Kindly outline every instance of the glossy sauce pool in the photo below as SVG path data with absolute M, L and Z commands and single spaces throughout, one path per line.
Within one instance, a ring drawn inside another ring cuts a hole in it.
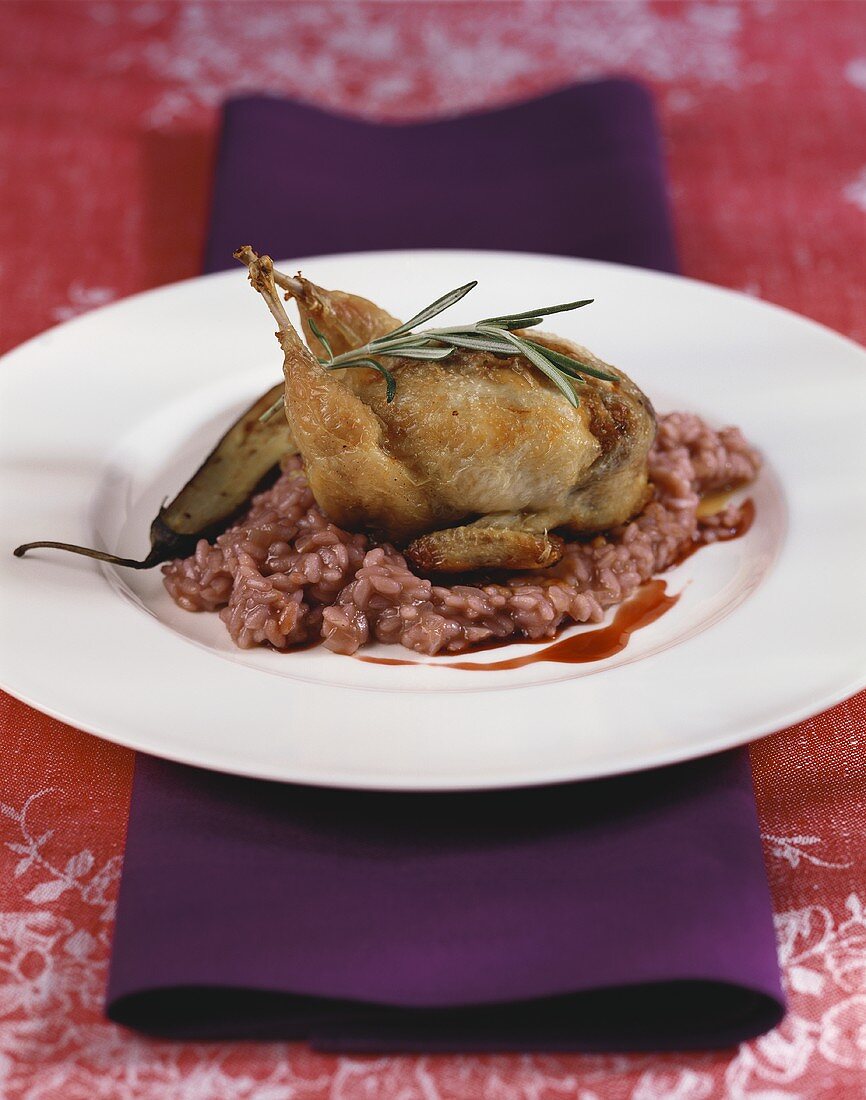
M 642 585 L 632 597 L 619 606 L 611 623 L 551 643 L 549 638 L 533 641 L 513 638 L 474 647 L 473 653 L 512 644 L 545 646 L 535 653 L 491 662 L 465 660 L 444 662 L 434 658 L 424 663 L 434 667 L 472 671 L 504 671 L 544 662 L 564 664 L 577 664 L 603 660 L 620 652 L 627 646 L 632 634 L 656 621 L 676 604 L 680 595 L 668 595 L 665 580 L 654 578 Z M 670 566 L 679 565 L 703 546 L 739 538 L 746 534 L 754 522 L 755 508 L 752 500 L 746 500 L 742 506 L 737 524 L 729 528 L 715 529 L 712 540 L 703 535 L 687 545 Z M 371 664 L 398 666 L 416 664 L 420 662 L 396 658 L 384 658 L 356 655 L 356 659 Z

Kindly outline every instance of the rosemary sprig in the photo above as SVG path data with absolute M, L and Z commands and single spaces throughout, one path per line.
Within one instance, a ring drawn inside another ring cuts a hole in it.
M 471 325 L 415 330 L 459 301 L 478 284 L 473 281 L 447 293 L 390 332 L 361 347 L 334 356 L 327 340 L 312 320 L 307 323 L 327 354 L 318 360 L 328 370 L 364 367 L 376 369 L 386 380 L 386 402 L 392 402 L 397 389 L 394 375 L 378 360 L 383 357 L 427 359 L 445 359 L 457 348 L 491 352 L 506 356 L 523 355 L 553 383 L 574 407 L 580 403 L 574 391 L 574 383 L 584 384 L 584 374 L 606 381 L 617 381 L 615 376 L 537 342 L 518 335 L 515 330 L 523 330 L 540 324 L 546 316 L 581 308 L 592 303 L 592 298 L 488 318 Z M 281 398 L 261 419 L 268 419 L 282 406 Z
M 308 318 L 309 327 L 325 350 L 329 360 L 333 360 L 333 352 L 330 343 L 318 327 L 312 317 Z
M 527 321 L 532 321 L 535 317 L 539 318 L 557 313 L 571 311 L 593 303 L 593 299 L 588 299 L 525 311 L 515 314 L 503 315 L 485 319 L 479 323 L 500 325 L 506 322 L 519 322 L 516 327 L 525 327 Z M 512 323 L 511 327 L 515 327 Z

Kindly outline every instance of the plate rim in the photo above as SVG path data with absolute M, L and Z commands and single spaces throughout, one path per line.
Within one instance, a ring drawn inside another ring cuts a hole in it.
M 174 752 L 162 745 L 157 754 L 171 760 L 222 772 L 284 782 L 344 789 L 426 791 L 473 790 L 550 785 L 651 769 L 721 751 L 759 738 L 803 720 L 838 704 L 866 686 L 866 669 L 860 677 L 855 676 L 807 704 L 795 706 L 768 722 L 757 722 L 746 728 L 737 741 L 724 734 L 715 742 L 703 740 L 697 753 L 691 746 L 683 745 L 645 754 L 631 764 L 604 771 L 576 768 L 572 773 L 562 768 L 516 779 L 491 778 L 484 783 L 475 775 L 463 781 L 455 777 L 446 782 L 424 778 L 393 777 L 376 773 L 364 777 L 354 774 L 343 781 L 331 774 L 302 769 L 288 778 L 280 768 L 263 768 L 261 763 L 246 766 L 238 761 L 221 760 L 200 751 L 196 760 L 191 760 L 188 752 Z M 473 249 L 392 249 L 355 253 L 336 253 L 290 261 L 305 266 L 337 262 L 350 258 L 354 261 L 432 256 L 474 256 L 529 260 L 572 262 L 681 282 L 737 300 L 755 300 L 739 291 L 679 275 L 642 269 L 627 265 L 552 254 Z M 209 281 L 243 274 L 230 269 L 142 291 L 46 329 L 0 357 L 0 382 L 9 368 L 16 369 L 18 356 L 24 357 L 50 335 L 72 329 L 140 301 L 173 292 L 179 288 L 206 285 Z M 154 747 L 127 733 L 106 732 L 99 723 L 81 719 L 53 706 L 47 706 L 9 683 L 0 662 L 0 683 L 11 696 L 51 717 L 112 742 L 138 751 L 154 753 Z M 854 340 L 783 306 L 757 299 L 760 307 L 815 330 L 823 339 L 829 337 L 866 359 L 866 350 Z M 341 685 L 340 691 L 355 690 Z

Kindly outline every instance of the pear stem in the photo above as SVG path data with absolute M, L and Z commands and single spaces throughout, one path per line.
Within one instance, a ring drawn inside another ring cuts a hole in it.
M 110 553 L 72 544 L 54 541 L 38 541 L 23 544 L 15 548 L 13 552 L 14 556 L 21 558 L 29 551 L 40 548 L 49 548 L 61 550 L 118 565 L 135 569 L 141 569 L 150 568 L 154 563 L 148 559 L 138 560 L 119 557 Z

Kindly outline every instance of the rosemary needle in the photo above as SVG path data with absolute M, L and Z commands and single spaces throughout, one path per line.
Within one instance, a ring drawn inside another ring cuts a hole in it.
M 327 340 L 312 320 L 307 323 L 326 353 L 319 361 L 328 370 L 363 367 L 376 369 L 386 380 L 386 399 L 390 404 L 396 392 L 396 381 L 393 374 L 378 360 L 383 357 L 427 359 L 446 359 L 457 348 L 490 352 L 506 356 L 522 355 L 548 378 L 574 407 L 580 403 L 574 391 L 574 382 L 583 383 L 583 374 L 607 381 L 617 381 L 615 376 L 521 335 L 517 331 L 537 326 L 547 316 L 580 308 L 592 303 L 592 298 L 483 319 L 471 325 L 415 330 L 459 301 L 478 284 L 475 280 L 443 295 L 400 326 L 360 347 L 334 356 Z M 281 397 L 261 418 L 267 420 L 278 411 L 284 401 Z

